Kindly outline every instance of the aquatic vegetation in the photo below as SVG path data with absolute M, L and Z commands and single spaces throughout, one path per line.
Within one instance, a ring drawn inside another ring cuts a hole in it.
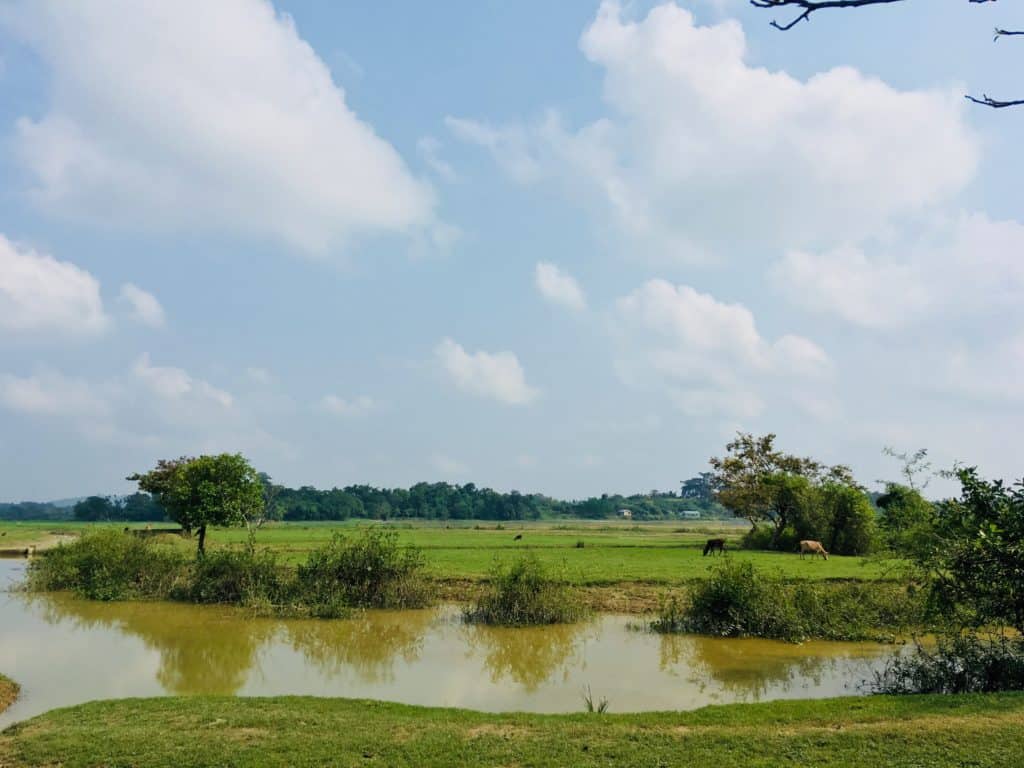
M 563 575 L 556 575 L 531 552 L 509 563 L 495 562 L 488 585 L 472 606 L 464 614 L 466 622 L 509 626 L 522 626 L 573 622 L 581 618 L 585 611 L 579 592 Z

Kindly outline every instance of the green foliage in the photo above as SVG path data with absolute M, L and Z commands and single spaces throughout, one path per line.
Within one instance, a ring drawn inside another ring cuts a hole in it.
M 826 482 L 816 493 L 820 510 L 818 536 L 799 536 L 800 539 L 810 538 L 823 541 L 830 553 L 842 555 L 866 555 L 872 550 L 876 536 L 875 512 L 868 498 L 860 489 L 834 482 Z
M 218 454 L 159 461 L 157 467 L 145 474 L 134 474 L 127 479 L 138 481 L 140 489 L 155 495 L 170 517 L 187 531 L 199 530 L 198 553 L 204 555 L 207 526 L 215 525 L 224 526 L 240 525 L 248 519 L 260 516 L 264 508 L 264 486 L 257 472 L 241 454 Z
M 574 622 L 586 614 L 578 592 L 563 576 L 551 574 L 533 553 L 528 553 L 509 563 L 496 562 L 492 569 L 486 590 L 465 613 L 465 619 L 472 623 L 508 626 L 539 625 Z
M 894 483 L 887 483 L 885 492 L 876 501 L 876 505 L 880 508 L 879 525 L 883 540 L 882 545 L 893 550 L 912 553 L 925 553 L 933 541 L 937 519 L 937 513 L 935 505 L 925 499 L 919 491 L 908 486 Z
M 298 589 L 311 605 L 317 606 L 318 615 L 330 615 L 343 608 L 405 608 L 422 606 L 429 601 L 423 574 L 423 556 L 418 549 L 399 546 L 397 532 L 375 527 L 366 530 L 358 537 L 335 536 L 327 546 L 311 552 L 306 563 L 299 566 L 297 573 Z
M 70 590 L 83 597 L 98 600 L 120 600 L 165 597 L 181 585 L 186 577 L 186 560 L 178 550 L 114 530 L 103 530 L 85 535 L 73 543 L 60 546 L 41 557 L 30 561 L 28 569 L 28 588 L 37 591 L 55 591 Z
M 658 616 L 651 626 L 655 631 L 672 633 L 685 632 L 732 637 L 746 636 L 782 639 L 795 642 L 811 639 L 844 640 L 891 639 L 894 634 L 907 629 L 919 627 L 924 618 L 921 596 L 903 585 L 844 582 L 828 584 L 804 582 L 791 583 L 759 573 L 750 563 L 728 559 L 714 567 L 709 577 L 693 586 L 686 601 L 675 594 L 664 599 Z
M 1000 481 L 987 481 L 979 477 L 974 468 L 957 471 L 961 486 L 961 498 L 940 504 L 931 545 L 914 554 L 932 589 L 933 604 L 953 621 L 972 627 L 1008 626 L 1024 634 L 1024 483 L 1007 487 Z
M 191 569 L 191 577 L 187 592 L 187 600 L 199 603 L 217 603 L 236 604 L 254 608 L 281 606 L 297 597 L 285 572 L 278 564 L 275 555 L 268 551 L 256 551 L 247 547 L 243 549 L 225 549 L 212 552 L 194 562 Z
M 149 493 L 136 493 L 120 499 L 112 497 L 91 496 L 76 503 L 71 511 L 76 520 L 93 522 L 98 521 L 162 521 L 166 519 L 166 513 Z
M 937 647 L 930 649 L 918 643 L 912 654 L 895 657 L 883 671 L 877 673 L 869 686 L 873 693 L 892 694 L 918 694 L 933 693 L 956 694 L 1024 690 L 1024 639 L 1018 636 L 985 636 L 969 633 L 939 639 Z
M 590 688 L 589 683 L 583 695 L 585 712 L 593 714 L 604 714 L 608 711 L 610 703 L 608 699 L 603 697 L 596 701 Z

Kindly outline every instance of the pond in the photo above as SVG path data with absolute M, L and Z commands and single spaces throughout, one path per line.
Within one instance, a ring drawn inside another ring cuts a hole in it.
M 460 707 L 489 711 L 577 712 L 583 709 L 582 693 L 589 685 L 595 699 L 608 698 L 611 712 L 690 709 L 713 703 L 857 694 L 856 685 L 896 651 L 895 647 L 868 643 L 810 643 L 799 645 L 752 639 L 735 640 L 690 636 L 659 636 L 631 628 L 637 617 L 602 615 L 579 625 L 521 629 L 463 626 L 456 606 L 410 611 L 371 611 L 352 619 L 334 621 L 257 619 L 237 609 L 167 603 L 102 603 L 58 595 L 28 595 L 0 591 L 0 670 L 22 684 L 22 698 L 0 717 L 0 727 L 51 709 L 97 699 L 144 696 L 212 694 L 257 696 L 291 694 L 369 698 L 424 705 Z M 0 589 L 15 583 L 23 571 L 24 561 L 0 560 Z

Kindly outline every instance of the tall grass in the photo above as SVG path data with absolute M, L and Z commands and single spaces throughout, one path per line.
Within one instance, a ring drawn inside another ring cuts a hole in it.
M 853 582 L 823 583 L 805 582 L 791 583 L 758 572 L 751 563 L 726 560 L 713 568 L 708 578 L 694 585 L 686 596 L 672 595 L 665 599 L 651 628 L 658 632 L 675 633 L 682 632 L 731 637 L 747 636 L 780 639 L 797 642 L 809 639 L 845 640 L 892 640 L 898 634 L 921 626 L 925 620 L 923 596 L 904 585 L 881 583 L 868 584 Z
M 83 536 L 71 544 L 61 545 L 44 556 L 30 561 L 27 574 L 27 587 L 33 591 L 69 591 L 89 599 L 109 601 L 166 597 L 181 588 L 188 581 L 188 557 L 175 548 L 114 530 L 101 530 Z
M 399 545 L 396 532 L 375 527 L 368 529 L 358 539 L 336 535 L 328 545 L 311 553 L 306 563 L 299 566 L 297 573 L 297 589 L 312 604 L 320 607 L 328 614 L 337 606 L 368 608 L 404 608 L 421 607 L 430 601 L 423 574 L 424 560 L 421 551 L 415 548 L 404 548 Z
M 579 619 L 586 613 L 578 591 L 563 575 L 552 574 L 532 552 L 509 563 L 496 563 L 492 569 L 487 587 L 472 606 L 463 614 L 466 622 L 506 626 L 520 626 L 568 623 Z
M 306 562 L 294 569 L 280 565 L 273 553 L 249 547 L 213 551 L 194 560 L 175 547 L 111 530 L 86 535 L 70 544 L 60 546 L 30 563 L 26 585 L 30 591 L 71 591 L 85 598 L 103 600 L 164 599 L 200 603 L 235 604 L 266 613 L 336 617 L 347 615 L 354 608 L 401 608 L 428 605 L 430 596 L 423 573 L 423 558 L 418 549 L 399 547 L 396 533 L 373 528 L 356 537 L 336 536 L 328 545 L 310 553 Z

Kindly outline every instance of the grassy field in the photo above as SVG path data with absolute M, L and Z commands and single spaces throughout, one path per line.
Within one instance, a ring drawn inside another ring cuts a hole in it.
M 10 706 L 18 696 L 19 690 L 19 685 L 2 674 L 0 674 L 0 712 L 2 712 Z
M 77 768 L 92 766 L 134 766 L 138 768 L 177 768 L 181 766 L 443 766 L 650 766 L 705 765 L 720 768 L 792 765 L 863 767 L 1019 766 L 1024 750 L 1024 694 L 994 695 L 850 698 L 709 707 L 695 712 L 628 715 L 493 715 L 461 710 L 422 708 L 372 701 L 299 697 L 263 698 L 164 698 L 97 702 L 51 712 L 12 727 L 0 734 L 0 763 L 3 767 L 50 765 Z
M 487 575 L 495 559 L 513 557 L 518 550 L 529 549 L 548 565 L 565 569 L 569 576 L 591 586 L 631 584 L 673 585 L 704 577 L 714 557 L 702 557 L 701 549 L 709 535 L 721 536 L 737 541 L 746 528 L 728 523 L 682 522 L 647 524 L 578 521 L 564 522 L 507 523 L 499 530 L 494 522 L 433 523 L 393 522 L 403 543 L 422 548 L 431 575 L 438 580 L 478 580 Z M 828 562 L 801 558 L 795 554 L 733 550 L 732 556 L 753 562 L 759 568 L 787 578 L 817 580 L 842 579 L 870 580 L 894 578 L 893 563 L 854 557 L 831 557 Z M 258 544 L 278 551 L 284 561 L 295 563 L 303 561 L 310 550 L 326 543 L 336 532 L 352 531 L 367 521 L 328 524 L 290 523 L 269 525 L 258 533 Z M 26 544 L 52 541 L 56 534 L 78 533 L 91 527 L 80 523 L 0 523 L 0 550 L 11 542 Z M 243 543 L 247 537 L 244 529 L 219 529 L 210 534 L 209 547 Z

